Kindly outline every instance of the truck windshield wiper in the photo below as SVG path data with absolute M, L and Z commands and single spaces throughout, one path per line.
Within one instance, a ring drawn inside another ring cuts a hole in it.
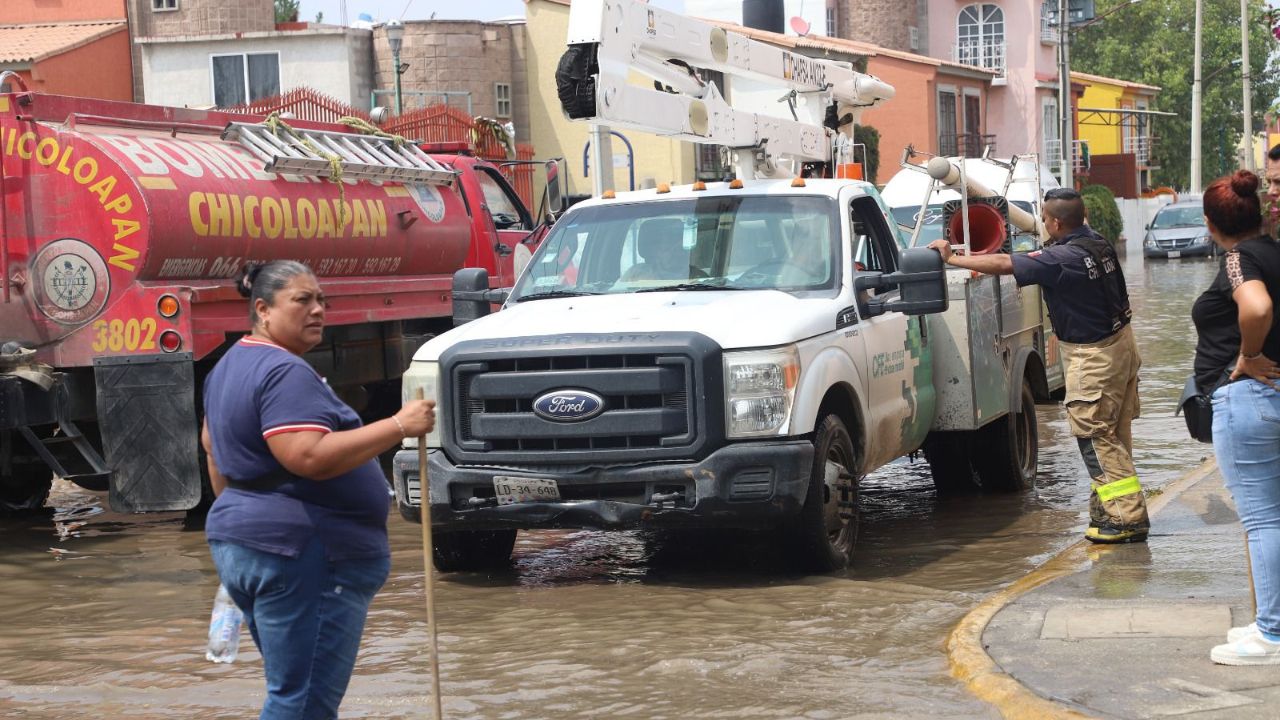
M 650 287 L 639 289 L 634 292 L 638 293 L 668 291 L 697 291 L 720 290 L 744 290 L 745 288 L 723 284 L 701 283 L 682 283 L 655 287 Z
M 602 293 L 565 290 L 553 290 L 528 294 L 515 299 L 515 302 L 522 302 L 530 300 L 588 296 L 598 295 Z

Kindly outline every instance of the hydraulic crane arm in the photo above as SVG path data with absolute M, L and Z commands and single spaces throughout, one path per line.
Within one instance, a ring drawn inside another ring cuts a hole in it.
M 576 0 L 571 7 L 567 50 L 555 75 L 562 106 L 569 118 L 644 131 L 698 143 L 715 144 L 752 152 L 739 155 L 738 176 L 774 175 L 775 160 L 830 161 L 835 133 L 850 135 L 861 110 L 893 97 L 894 88 L 874 77 L 856 71 L 847 63 L 812 58 L 760 42 L 710 23 L 695 20 L 633 0 Z M 727 100 L 714 85 L 699 78 L 693 68 L 724 73 Z M 661 90 L 629 82 L 632 71 L 648 75 Z

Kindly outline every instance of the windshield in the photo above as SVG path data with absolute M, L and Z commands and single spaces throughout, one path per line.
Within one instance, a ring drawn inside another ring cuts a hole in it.
M 656 203 L 610 204 L 585 208 L 558 221 L 511 295 L 514 302 L 546 297 L 662 291 L 773 289 L 795 292 L 834 290 L 839 275 L 837 214 L 831 198 L 820 196 L 765 196 L 735 195 L 673 200 Z
M 944 208 L 943 204 L 931 204 L 923 209 L 924 221 L 915 244 L 916 247 L 922 247 L 942 237 Z M 919 206 L 904 206 L 891 209 L 895 221 L 902 229 L 905 236 L 909 237 L 922 211 Z M 1030 235 L 1017 235 L 1014 252 L 1035 250 L 1035 238 Z M 1016 200 L 1010 203 L 1033 215 L 1038 215 L 1038 210 L 1031 202 Z
M 1165 207 L 1158 212 L 1151 225 L 1151 229 L 1164 229 L 1182 227 L 1199 227 L 1204 226 L 1203 208 L 1199 206 L 1184 206 L 1182 207 Z

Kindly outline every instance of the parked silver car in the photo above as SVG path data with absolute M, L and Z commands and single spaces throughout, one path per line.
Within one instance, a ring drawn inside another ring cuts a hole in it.
M 1211 256 L 1214 252 L 1214 246 L 1204 220 L 1202 199 L 1195 199 L 1171 203 L 1161 208 L 1147 227 L 1143 247 L 1144 256 L 1148 258 L 1172 258 L 1196 256 Z

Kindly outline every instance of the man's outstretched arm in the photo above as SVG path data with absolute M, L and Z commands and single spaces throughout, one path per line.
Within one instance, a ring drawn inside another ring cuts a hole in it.
M 937 250 L 941 255 L 945 263 L 953 266 L 971 270 L 990 275 L 1013 275 L 1013 264 L 1011 254 L 999 253 L 987 255 L 963 256 L 954 254 L 948 241 L 940 239 L 932 242 L 928 247 Z

